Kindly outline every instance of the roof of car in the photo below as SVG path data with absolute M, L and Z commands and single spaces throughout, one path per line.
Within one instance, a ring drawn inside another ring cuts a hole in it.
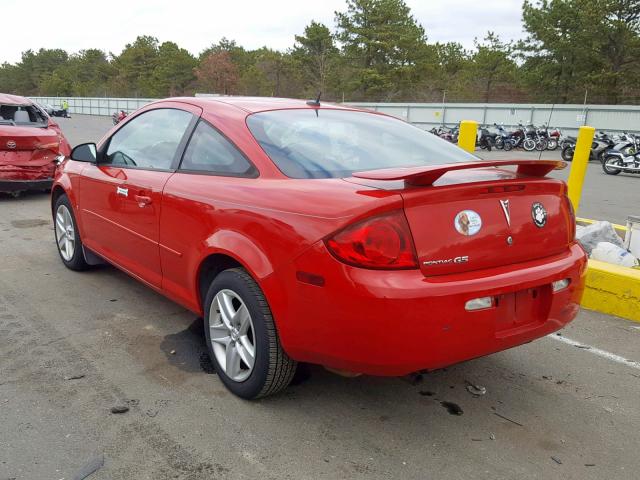
M 204 108 L 208 105 L 216 103 L 223 103 L 237 107 L 249 113 L 278 109 L 305 108 L 314 108 L 306 103 L 310 100 L 267 97 L 252 97 L 230 96 L 213 96 L 209 97 L 188 97 L 189 103 L 195 104 Z M 352 110 L 355 108 L 321 101 L 321 105 L 336 108 Z M 187 101 L 186 97 L 177 99 L 178 100 Z
M 28 106 L 34 104 L 30 99 L 16 95 L 0 93 L 0 104 L 7 105 L 24 106 Z

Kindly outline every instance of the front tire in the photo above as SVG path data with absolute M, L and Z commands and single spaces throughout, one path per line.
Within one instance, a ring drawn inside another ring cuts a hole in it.
M 524 140 L 523 145 L 524 150 L 530 152 L 536 149 L 536 143 L 533 139 L 529 138 L 528 138 Z
M 568 145 L 562 149 L 561 156 L 564 161 L 571 162 L 573 159 L 574 153 L 574 149 L 572 146 Z
M 548 141 L 547 146 L 547 150 L 553 151 L 557 149 L 558 147 L 558 141 L 554 138 L 550 138 Z
M 64 265 L 68 268 L 75 271 L 80 271 L 88 269 L 89 265 L 84 258 L 83 245 L 77 226 L 72 207 L 67 195 L 61 194 L 55 202 L 53 212 L 54 230 L 57 248 L 61 259 Z
M 205 335 L 211 359 L 221 380 L 232 393 L 244 399 L 256 399 L 277 393 L 288 386 L 296 372 L 297 362 L 289 358 L 281 345 L 269 306 L 259 286 L 244 269 L 235 268 L 224 271 L 217 276 L 209 288 L 205 301 Z

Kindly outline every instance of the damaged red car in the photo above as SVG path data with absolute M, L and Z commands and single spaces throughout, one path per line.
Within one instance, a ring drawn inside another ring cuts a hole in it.
M 56 167 L 64 157 L 70 154 L 71 149 L 58 124 L 52 120 L 44 110 L 27 98 L 8 94 L 0 94 L 0 192 L 10 193 L 16 196 L 21 192 L 29 190 L 49 190 L 52 184 Z
M 255 398 L 275 393 L 290 384 L 298 362 L 318 364 L 336 371 L 391 376 L 439 368 L 527 343 L 561 329 L 576 316 L 584 285 L 586 255 L 575 239 L 575 220 L 564 182 L 546 176 L 564 162 L 545 160 L 484 161 L 404 121 L 377 113 L 311 101 L 223 97 L 172 99 L 151 103 L 122 121 L 97 144 L 80 144 L 58 169 L 52 195 L 56 242 L 63 264 L 77 271 L 106 261 L 204 318 L 205 341 L 220 379 L 236 396 Z

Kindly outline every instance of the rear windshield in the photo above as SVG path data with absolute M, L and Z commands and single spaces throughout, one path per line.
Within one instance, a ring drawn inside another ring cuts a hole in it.
M 397 167 L 423 166 L 479 160 L 476 157 L 430 133 L 397 119 L 371 113 L 328 109 L 295 109 L 264 112 L 251 115 L 247 118 L 247 124 L 253 135 L 270 158 L 285 175 L 294 178 L 337 178 L 350 176 L 352 172 Z
M 16 106 L 18 105 L 8 105 L 0 104 L 0 125 L 16 125 L 27 126 L 46 127 L 48 123 L 47 116 L 41 109 L 34 105 Z

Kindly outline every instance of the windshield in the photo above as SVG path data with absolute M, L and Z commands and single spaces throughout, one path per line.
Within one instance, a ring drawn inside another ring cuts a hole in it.
M 337 178 L 350 176 L 353 172 L 386 168 L 423 166 L 479 160 L 474 156 L 430 133 L 395 118 L 364 112 L 328 109 L 296 109 L 264 112 L 251 115 L 247 118 L 247 124 L 253 135 L 270 158 L 283 173 L 292 178 Z

